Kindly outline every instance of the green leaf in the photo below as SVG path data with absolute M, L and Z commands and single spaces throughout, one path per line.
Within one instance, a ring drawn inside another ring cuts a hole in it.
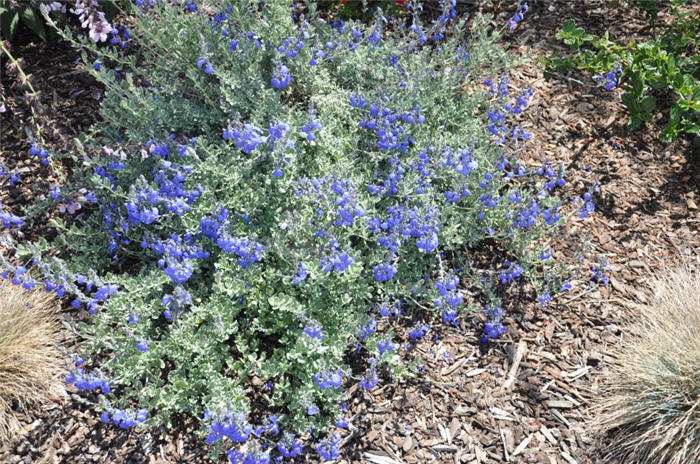
M 644 111 L 648 112 L 652 110 L 655 107 L 656 103 L 656 98 L 653 96 L 646 96 L 641 102 L 641 106 Z
M 628 122 L 628 130 L 633 131 L 640 127 L 642 121 L 640 118 L 636 116 L 632 116 Z
M 299 314 L 303 313 L 303 309 L 302 305 L 298 302 L 296 298 L 286 294 L 277 294 L 268 298 L 268 302 L 273 309 L 284 311 L 291 312 L 295 314 Z
M 23 23 L 38 36 L 44 41 L 46 41 L 46 33 L 43 21 L 40 15 L 36 14 L 34 10 L 27 8 L 20 13 L 20 16 Z
M 16 11 L 4 11 L 0 16 L 0 37 L 4 40 L 12 40 L 16 32 L 17 25 L 19 20 L 19 13 Z

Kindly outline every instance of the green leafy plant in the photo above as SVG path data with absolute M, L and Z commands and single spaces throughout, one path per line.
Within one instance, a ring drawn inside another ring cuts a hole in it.
M 53 153 L 35 145 L 30 153 L 42 158 L 69 157 L 74 164 L 71 181 L 25 214 L 24 220 L 62 206 L 66 213 L 53 216 L 57 239 L 19 245 L 16 255 L 33 263 L 32 271 L 19 274 L 9 265 L 6 276 L 31 289 L 41 274 L 45 285 L 88 314 L 79 331 L 85 339 L 66 380 L 81 390 L 99 390 L 103 421 L 125 428 L 158 423 L 169 425 L 182 413 L 197 417 L 214 454 L 228 447 L 231 462 L 269 462 L 270 457 L 291 457 L 301 451 L 292 434 L 312 442 L 325 460 L 337 457 L 338 434 L 347 424 L 343 403 L 351 385 L 370 390 L 382 379 L 414 375 L 399 357 L 438 322 L 458 327 L 463 318 L 476 326 L 484 344 L 504 333 L 503 319 L 512 293 L 526 293 L 544 304 L 569 288 L 563 266 L 552 258 L 550 241 L 566 219 L 591 213 L 595 188 L 570 203 L 562 192 L 566 182 L 563 168 L 545 162 L 529 170 L 518 159 L 530 136 L 517 122 L 533 91 L 514 88 L 506 73 L 511 63 L 487 17 L 477 17 L 470 27 L 448 0 L 431 28 L 422 25 L 418 10 L 409 11 L 406 27 L 380 15 L 370 22 L 320 20 L 313 3 L 291 7 L 287 2 L 227 1 L 216 5 L 137 0 L 132 26 L 118 31 L 119 46 L 105 45 L 65 28 L 61 35 L 82 50 L 85 64 L 105 87 L 100 124 L 82 136 L 75 153 Z M 258 447 L 264 441 L 278 444 L 271 453 Z M 604 282 L 604 268 L 594 278 Z
M 668 12 L 675 19 L 668 25 L 655 24 L 659 9 L 659 3 L 655 1 L 632 1 L 632 5 L 643 10 L 653 25 L 653 38 L 642 42 L 631 40 L 625 43 L 612 40 L 606 31 L 601 37 L 587 33 L 571 19 L 567 20 L 556 36 L 571 48 L 572 53 L 562 57 L 551 57 L 545 60 L 550 72 L 565 72 L 576 68 L 593 73 L 597 82 L 611 90 L 618 85 L 623 89 L 622 102 L 631 114 L 628 124 L 630 130 L 637 129 L 643 122 L 651 120 L 656 112 L 659 101 L 670 102 L 660 107 L 668 112 L 665 126 L 660 135 L 661 139 L 668 141 L 675 139 L 681 132 L 697 136 L 700 132 L 698 117 L 700 109 L 700 60 L 698 56 L 700 29 L 700 17 L 682 9 L 687 2 L 680 0 L 673 0 Z

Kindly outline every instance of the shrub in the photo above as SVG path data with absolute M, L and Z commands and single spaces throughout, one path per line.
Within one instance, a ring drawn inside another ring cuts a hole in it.
M 657 106 L 668 112 L 665 126 L 660 135 L 661 140 L 671 141 L 683 132 L 696 136 L 700 133 L 698 118 L 700 110 L 700 63 L 698 56 L 700 29 L 700 18 L 694 10 L 686 11 L 683 7 L 688 0 L 672 0 L 666 10 L 673 19 L 667 24 L 655 23 L 662 4 L 655 0 L 633 0 L 630 5 L 643 11 L 653 26 L 653 36 L 648 40 L 639 42 L 632 40 L 625 42 L 611 39 L 607 32 L 601 36 L 586 33 L 584 29 L 576 26 L 574 19 L 567 20 L 556 36 L 571 47 L 572 53 L 566 56 L 546 59 L 550 69 L 565 72 L 575 67 L 593 73 L 596 83 L 609 91 L 620 85 L 624 91 L 621 98 L 630 115 L 628 126 L 630 130 L 636 130 L 643 122 L 652 120 Z M 657 96 L 662 96 L 662 105 L 657 105 Z
M 82 204 L 51 223 L 62 233 L 51 243 L 43 241 L 18 247 L 17 256 L 32 258 L 49 287 L 95 317 L 80 328 L 85 340 L 80 358 L 66 379 L 80 389 L 100 391 L 103 420 L 124 428 L 159 422 L 167 424 L 184 412 L 202 420 L 205 440 L 217 449 L 228 447 L 231 462 L 267 462 L 268 452 L 282 458 L 301 453 L 297 437 L 320 439 L 326 431 L 347 426 L 343 402 L 352 383 L 371 390 L 382 377 L 407 372 L 398 361 L 403 334 L 418 340 L 435 319 L 457 326 L 469 310 L 484 305 L 487 320 L 482 333 L 484 342 L 503 334 L 503 301 L 509 292 L 538 290 L 543 305 L 567 286 L 551 256 L 549 238 L 566 218 L 577 213 L 584 218 L 592 209 L 592 191 L 572 207 L 559 193 L 565 183 L 563 169 L 545 163 L 530 170 L 517 160 L 530 136 L 516 121 L 533 92 L 515 88 L 504 72 L 510 59 L 495 43 L 500 32 L 488 30 L 489 18 L 477 18 L 469 34 L 466 23 L 455 18 L 454 2 L 443 2 L 444 13 L 429 27 L 422 25 L 417 10 L 409 10 L 406 24 L 379 15 L 368 25 L 352 21 L 320 22 L 313 5 L 290 8 L 288 2 L 229 1 L 218 11 L 205 4 L 136 1 L 140 11 L 128 33 L 128 47 L 97 46 L 88 38 L 63 34 L 85 50 L 84 59 L 106 88 L 100 111 L 104 121 L 79 143 L 73 182 L 52 194 L 43 206 Z M 340 436 L 333 432 L 315 446 L 323 458 L 335 457 Z M 38 282 L 28 275 L 22 283 L 30 287 Z
M 63 354 L 58 350 L 58 345 L 65 337 L 55 314 L 57 305 L 54 296 L 43 291 L 25 291 L 3 280 L 0 284 L 0 441 L 7 442 L 18 430 L 20 425 L 13 411 L 13 403 L 23 410 L 30 411 L 50 401 L 58 400 L 64 390 L 62 380 Z
M 655 294 L 652 303 L 640 308 L 639 321 L 630 327 L 629 335 L 616 351 L 617 361 L 611 376 L 607 377 L 595 424 L 597 432 L 609 435 L 608 457 L 615 457 L 626 463 L 654 463 L 677 464 L 700 461 L 700 338 L 698 334 L 700 330 L 700 274 L 688 266 L 661 277 L 652 284 Z

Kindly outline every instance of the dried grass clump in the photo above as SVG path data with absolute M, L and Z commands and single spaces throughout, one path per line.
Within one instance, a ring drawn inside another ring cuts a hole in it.
M 596 432 L 609 440 L 606 451 L 608 460 L 616 459 L 626 464 L 642 463 L 684 464 L 700 462 L 700 273 L 686 266 L 663 277 L 656 277 L 655 294 L 651 304 L 640 307 L 639 319 L 631 328 L 629 338 L 623 342 L 617 354 L 619 363 L 614 366 L 612 375 L 606 379 L 602 398 L 597 410 L 593 425 Z
M 37 291 L 27 292 L 0 279 L 0 443 L 8 441 L 19 430 L 20 424 L 13 411 L 13 403 L 25 411 L 45 405 L 48 401 L 58 401 L 65 392 L 61 378 L 63 363 L 63 356 L 58 348 L 58 344 L 65 339 L 63 330 L 56 316 L 57 305 L 55 299 L 45 292 Z

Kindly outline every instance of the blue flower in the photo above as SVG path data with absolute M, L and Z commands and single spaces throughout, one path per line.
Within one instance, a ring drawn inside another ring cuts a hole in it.
M 498 338 L 501 334 L 505 332 L 505 328 L 502 323 L 498 322 L 486 322 L 484 325 L 484 334 L 481 339 L 481 342 L 484 343 L 488 342 L 489 339 L 493 339 Z
M 103 394 L 108 394 L 112 391 L 109 382 L 105 380 L 86 373 L 85 369 L 78 369 L 80 370 L 70 372 L 65 378 L 66 382 L 75 386 L 79 390 L 83 390 L 90 391 L 99 388 Z
M 371 318 L 365 325 L 361 327 L 358 336 L 359 338 L 364 340 L 366 337 L 372 334 L 376 331 L 378 324 L 377 326 L 377 321 L 373 318 Z
M 248 439 L 254 428 L 245 419 L 244 413 L 236 412 L 229 412 L 211 422 L 210 428 L 210 432 L 205 441 L 210 445 L 221 438 L 227 437 L 236 443 L 242 443 L 248 440 Z
M 591 272 L 590 279 L 595 282 L 606 286 L 609 284 L 609 278 L 606 272 L 610 267 L 606 260 L 603 258 L 601 258 L 598 263 L 591 268 Z
M 453 309 L 446 309 L 442 311 L 441 315 L 441 319 L 443 323 L 457 325 L 457 314 L 455 310 Z
M 343 374 L 342 370 L 338 369 L 338 370 L 330 372 L 323 373 L 319 372 L 314 375 L 314 379 L 321 390 L 325 390 L 329 388 L 340 388 L 342 384 L 343 378 Z
M 336 251 L 332 255 L 321 258 L 319 266 L 322 270 L 328 273 L 334 271 L 338 273 L 342 273 L 344 271 L 356 260 L 348 254 L 344 252 L 341 253 Z
M 344 429 L 348 427 L 350 423 L 348 419 L 344 416 L 340 416 L 336 421 L 334 424 L 335 427 Z
M 428 325 L 426 324 L 418 324 L 416 325 L 410 329 L 409 333 L 409 337 L 411 340 L 415 340 L 424 337 L 427 333 L 429 329 Z
M 308 404 L 307 405 L 307 415 L 312 416 L 318 414 L 319 410 L 319 409 L 315 404 L 311 403 L 310 403 Z
M 539 295 L 537 299 L 539 303 L 543 307 L 547 305 L 547 303 L 551 301 L 552 299 L 551 295 L 549 291 L 545 291 Z
M 166 261 L 167 266 L 164 271 L 166 275 L 172 279 L 175 283 L 179 285 L 184 283 L 190 278 L 193 273 L 193 268 L 186 259 L 181 261 L 173 258 L 168 258 Z
M 512 263 L 508 260 L 506 260 L 505 263 L 506 270 L 501 272 L 499 275 L 499 278 L 502 284 L 506 284 L 511 282 L 515 279 L 521 276 L 523 269 L 520 265 L 516 263 Z
M 388 263 L 382 263 L 374 266 L 374 278 L 378 281 L 390 281 L 395 274 L 397 270 L 392 264 Z
M 266 140 L 261 134 L 262 130 L 250 123 L 242 124 L 239 123 L 234 126 L 229 125 L 223 132 L 223 139 L 228 140 L 234 140 L 238 148 L 242 150 L 244 153 L 249 154 Z
M 378 349 L 380 355 L 393 351 L 395 347 L 391 340 L 387 339 L 382 339 L 384 340 L 379 341 L 377 345 L 377 349 Z
M 150 351 L 149 350 L 149 348 L 147 342 L 143 340 L 141 340 L 136 344 L 136 348 L 141 351 L 144 352 Z
M 297 456 L 302 453 L 303 449 L 300 443 L 296 441 L 294 435 L 290 433 L 285 433 L 282 440 L 278 443 L 277 448 L 283 458 L 292 458 Z
M 271 83 L 274 88 L 278 89 L 282 89 L 286 88 L 292 79 L 288 69 L 284 64 L 278 64 L 274 71 L 271 79 Z
M 204 68 L 204 72 L 207 74 L 212 74 L 214 73 L 214 69 L 209 60 L 201 56 L 197 62 L 197 67 L 201 69 Z
M 359 384 L 362 388 L 369 390 L 373 389 L 378 383 L 379 379 L 376 370 L 373 367 L 371 370 L 361 377 Z
M 618 76 L 624 74 L 621 66 L 618 62 L 613 69 L 603 74 L 594 76 L 594 78 L 598 84 L 602 83 L 605 89 L 609 91 L 614 89 L 618 83 Z
M 303 333 L 313 339 L 321 340 L 324 336 L 321 329 L 321 325 L 315 321 L 311 321 L 304 327 Z
M 219 236 L 217 240 L 217 244 L 225 253 L 234 253 L 239 256 L 238 263 L 245 269 L 251 264 L 262 260 L 265 247 L 263 244 L 256 242 L 245 237 L 240 238 L 233 237 L 226 233 Z
M 323 128 L 320 122 L 312 118 L 311 121 L 301 127 L 301 131 L 305 133 L 308 141 L 312 141 L 316 140 L 315 132 L 319 131 Z
M 307 270 L 302 260 L 297 270 L 297 272 L 293 279 L 293 283 L 294 285 L 298 285 L 307 278 Z
M 336 459 L 340 456 L 339 453 L 338 445 L 342 437 L 337 433 L 331 433 L 327 438 L 323 440 L 316 446 L 316 450 L 319 455 L 325 460 L 331 460 Z

